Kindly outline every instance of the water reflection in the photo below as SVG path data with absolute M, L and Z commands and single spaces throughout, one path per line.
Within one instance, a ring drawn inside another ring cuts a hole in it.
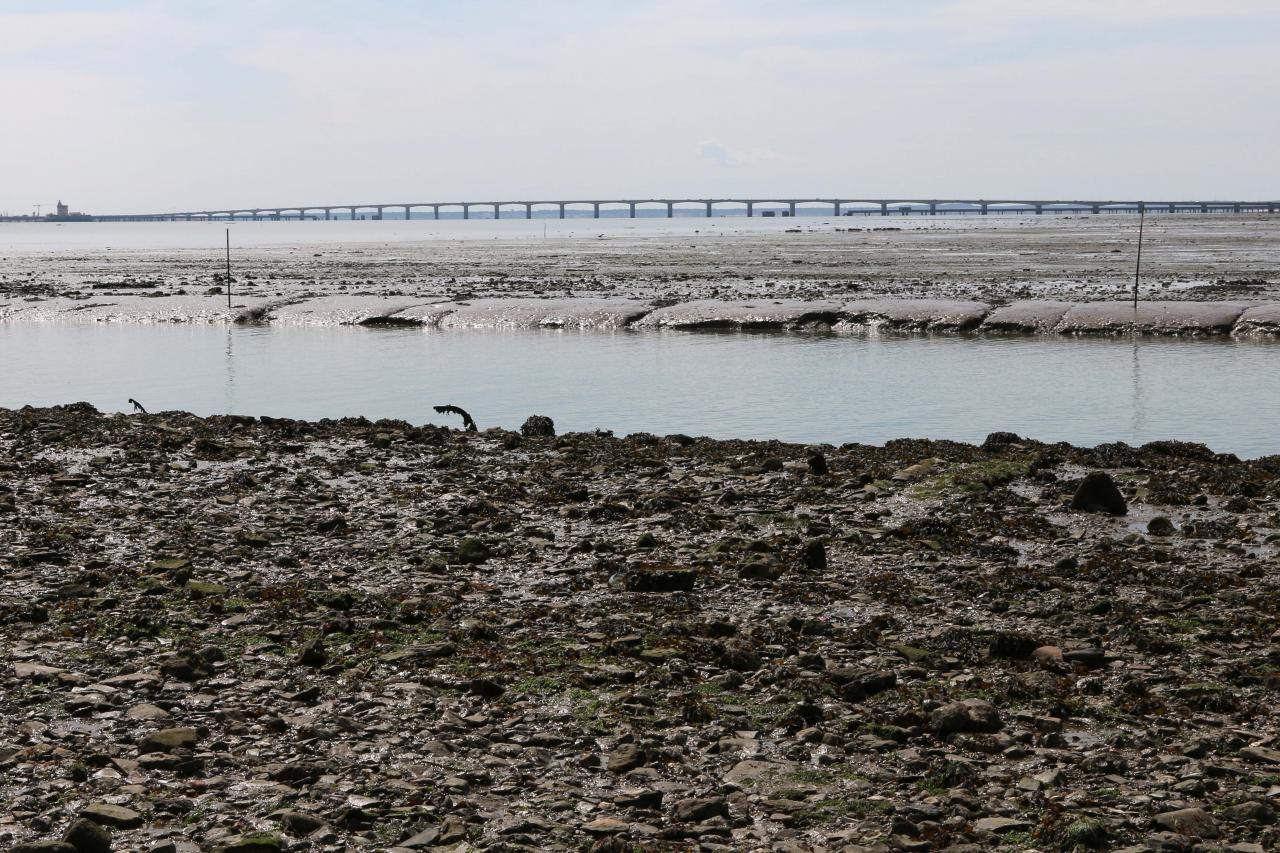
M 1139 337 L 1135 334 L 1132 338 L 1132 433 L 1135 437 L 1144 435 L 1146 431 L 1144 395 L 1139 354 Z
M 226 330 L 226 334 L 224 354 L 225 376 L 224 389 L 224 404 L 227 413 L 234 413 L 236 409 L 235 382 L 235 369 L 233 343 L 236 330 L 235 326 L 229 325 Z

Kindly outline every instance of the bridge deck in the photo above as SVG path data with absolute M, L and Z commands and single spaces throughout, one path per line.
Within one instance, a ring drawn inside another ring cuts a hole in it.
M 758 212 L 784 216 L 813 211 L 811 206 L 831 207 L 830 215 L 909 215 L 1083 212 L 1091 213 L 1182 212 L 1214 213 L 1277 212 L 1280 200 L 1260 201 L 1218 200 L 1154 201 L 1150 200 L 944 199 L 916 198 L 899 199 L 827 197 L 770 197 L 748 198 L 717 197 L 709 198 L 534 199 L 499 201 L 452 201 L 272 206 L 142 214 L 103 215 L 90 217 L 91 221 L 152 221 L 326 219 L 388 218 L 410 219 L 414 210 L 430 211 L 431 218 L 440 219 L 442 209 L 459 211 L 462 219 L 471 219 L 473 207 L 481 218 L 503 218 L 501 213 L 516 214 L 505 218 L 534 218 L 535 213 L 551 213 L 559 218 L 590 213 L 591 217 L 697 215 L 708 217 L 720 214 L 755 216 Z M 48 217 L 0 217 L 0 221 L 53 221 Z

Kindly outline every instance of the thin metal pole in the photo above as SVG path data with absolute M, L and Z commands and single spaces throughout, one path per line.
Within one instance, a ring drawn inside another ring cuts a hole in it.
M 1141 265 L 1144 226 L 1145 216 L 1145 203 L 1139 203 L 1140 217 L 1140 223 L 1139 234 L 1133 291 L 1133 308 L 1136 317 L 1139 291 L 1139 282 Z
M 231 267 L 229 229 L 228 227 L 226 230 L 226 282 L 228 309 L 232 309 L 232 286 Z

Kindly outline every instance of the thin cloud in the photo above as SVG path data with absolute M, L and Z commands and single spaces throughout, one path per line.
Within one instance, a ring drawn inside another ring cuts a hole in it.
M 754 164 L 780 160 L 781 156 L 774 152 L 766 150 L 743 150 L 732 148 L 714 140 L 710 140 L 700 143 L 698 150 L 699 156 L 703 159 L 724 167 L 739 167 Z
M 112 12 L 5 13 L 0 13 L 0 56 L 16 56 L 22 54 L 35 54 L 56 49 L 98 42 L 108 42 L 126 35 L 142 32 L 154 23 L 154 19 L 145 13 L 133 11 Z

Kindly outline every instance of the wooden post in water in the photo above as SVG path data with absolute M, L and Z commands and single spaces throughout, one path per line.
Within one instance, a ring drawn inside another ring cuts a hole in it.
M 228 307 L 229 311 L 232 307 L 232 294 L 231 271 L 229 229 L 227 227 L 226 232 L 226 287 Z
M 1135 331 L 1136 329 L 1136 319 L 1138 303 L 1139 287 L 1145 215 L 1145 202 L 1139 202 L 1140 220 L 1139 236 L 1133 290 L 1133 306 L 1135 317 Z

